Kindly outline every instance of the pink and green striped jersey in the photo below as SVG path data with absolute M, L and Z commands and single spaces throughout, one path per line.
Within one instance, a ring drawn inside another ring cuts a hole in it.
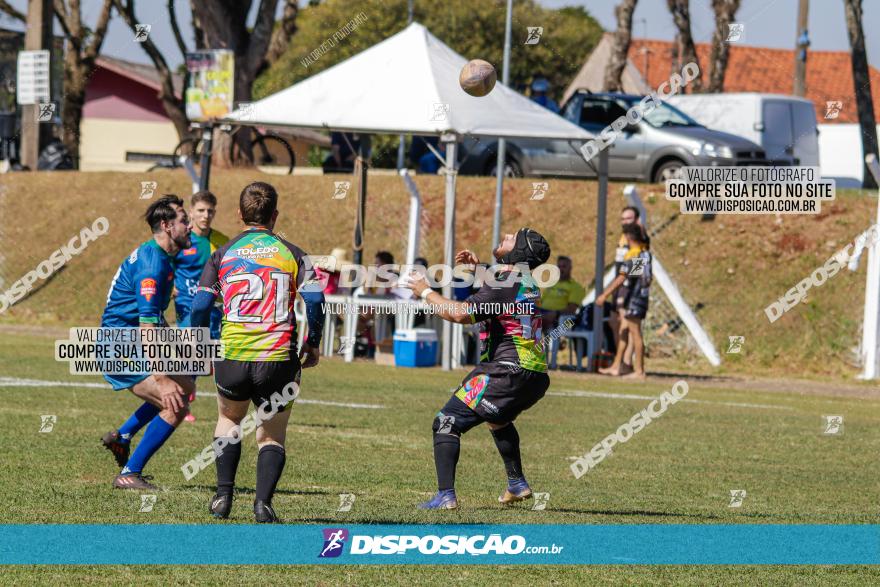
M 242 361 L 288 361 L 291 352 L 296 352 L 297 337 L 294 304 L 297 292 L 305 276 L 306 254 L 299 248 L 266 229 L 252 228 L 243 232 L 215 251 L 206 265 L 199 283 L 199 290 L 211 291 L 221 297 L 223 305 L 221 340 L 224 345 L 224 359 Z

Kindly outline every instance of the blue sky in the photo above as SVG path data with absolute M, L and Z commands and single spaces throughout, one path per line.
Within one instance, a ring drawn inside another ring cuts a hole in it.
M 735 22 L 745 23 L 745 44 L 792 50 L 796 41 L 797 0 L 742 0 Z M 846 29 L 843 0 L 810 0 L 808 27 L 812 50 L 830 50 L 849 51 L 849 42 Z M 676 31 L 665 0 L 638 0 L 633 20 L 633 31 L 635 37 L 665 40 L 673 40 Z M 612 0 L 538 0 L 544 6 L 553 8 L 576 5 L 585 7 L 607 31 L 616 29 L 614 9 L 619 2 Z M 880 36 L 875 33 L 880 20 L 880 0 L 863 0 L 863 26 L 870 65 L 880 68 Z M 714 26 L 714 13 L 711 7 L 711 0 L 690 0 L 691 28 L 696 42 L 710 42 Z
M 793 48 L 796 35 L 797 0 L 743 0 L 736 21 L 746 24 L 744 44 L 789 49 Z M 810 4 L 809 25 L 812 50 L 849 50 L 842 0 L 812 0 Z M 665 0 L 639 0 L 634 17 L 634 32 L 636 37 L 669 40 L 674 39 L 675 29 Z M 151 36 L 163 51 L 170 63 L 175 66 L 182 61 L 169 28 L 165 2 L 157 0 L 141 0 L 136 3 L 136 14 L 141 22 L 152 24 Z M 149 64 L 149 59 L 138 44 L 132 41 L 132 36 L 120 18 L 115 17 L 111 24 L 104 46 L 104 52 L 108 55 Z M 606 30 L 614 30 L 617 24 L 613 13 L 618 0 L 537 0 L 541 5 L 554 8 L 576 5 L 583 6 L 595 17 Z M 863 0 L 866 39 L 869 61 L 875 67 L 880 67 L 880 37 L 870 23 L 880 24 L 880 0 Z M 692 31 L 697 42 L 706 42 L 710 40 L 714 24 L 711 0 L 690 0 Z M 180 25 L 191 47 L 189 1 L 177 0 L 176 5 Z M 85 22 L 93 24 L 100 8 L 101 0 L 83 0 Z M 27 0 L 11 0 L 11 4 L 21 11 L 25 10 Z M 0 18 L 0 25 L 9 28 L 21 28 L 12 25 L 10 20 Z M 417 7 L 420 2 L 433 2 L 437 0 L 415 0 Z M 255 0 L 252 14 L 260 2 Z

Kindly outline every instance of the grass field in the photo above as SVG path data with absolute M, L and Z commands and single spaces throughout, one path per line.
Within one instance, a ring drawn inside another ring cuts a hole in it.
M 875 460 L 880 448 L 880 400 L 833 388 L 800 394 L 796 386 L 750 384 L 748 392 L 735 380 L 689 378 L 690 394 L 579 481 L 568 470 L 570 456 L 583 453 L 649 402 L 619 395 L 655 396 L 670 388 L 676 378 L 653 378 L 639 385 L 593 377 L 554 373 L 549 395 L 519 420 L 525 469 L 534 489 L 552 494 L 547 511 L 531 511 L 525 507 L 501 508 L 495 501 L 504 484 L 503 469 L 487 429 L 476 429 L 464 437 L 458 487 L 462 508 L 455 512 L 420 512 L 413 507 L 435 490 L 430 444 L 430 420 L 463 375 L 432 370 L 413 371 L 331 359 L 305 374 L 301 398 L 313 401 L 380 405 L 375 410 L 306 402 L 294 409 L 288 436 L 288 462 L 274 505 L 287 523 L 508 523 L 512 524 L 755 523 L 855 524 L 880 522 L 880 478 Z M 183 425 L 147 468 L 162 488 L 153 512 L 139 513 L 139 495 L 110 488 L 116 467 L 98 444 L 99 435 L 116 426 L 138 404 L 129 393 L 88 387 L 22 386 L 22 380 L 100 383 L 100 378 L 74 377 L 53 358 L 52 335 L 3 332 L 0 344 L 0 423 L 4 432 L 0 450 L 0 523 L 217 523 L 206 514 L 214 480 L 211 468 L 187 483 L 178 468 L 211 440 L 216 405 L 210 397 L 200 397 L 193 406 L 198 422 Z M 777 584 L 877 584 L 880 574 L 875 568 L 845 567 L 670 567 L 658 568 L 600 567 L 458 568 L 251 567 L 221 568 L 150 567 L 137 575 L 138 584 L 263 582 L 276 581 L 297 584 L 581 584 L 597 582 L 623 584 Z M 0 581 L 53 583 L 77 580 L 95 584 L 136 582 L 130 571 L 115 567 L 6 569 Z M 253 437 L 244 441 L 237 499 L 230 523 L 249 523 L 256 464 Z M 821 435 L 822 414 L 845 415 L 843 436 Z M 351 513 L 337 513 L 339 492 L 358 496 Z M 748 490 L 741 509 L 728 507 L 730 489 Z M 40 414 L 58 415 L 53 432 L 40 434 Z M 210 381 L 202 378 L 199 391 L 212 391 Z

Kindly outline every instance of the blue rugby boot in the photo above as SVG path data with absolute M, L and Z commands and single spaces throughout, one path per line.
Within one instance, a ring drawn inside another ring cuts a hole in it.
M 508 480 L 508 486 L 502 495 L 498 499 L 499 502 L 506 505 L 532 498 L 533 494 L 525 478 L 523 478 Z
M 433 510 L 440 509 L 458 509 L 458 504 L 454 489 L 440 490 L 430 501 L 419 504 L 419 509 Z

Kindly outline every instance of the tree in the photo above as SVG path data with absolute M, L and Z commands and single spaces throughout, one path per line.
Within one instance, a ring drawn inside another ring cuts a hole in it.
M 612 92 L 618 92 L 623 90 L 621 80 L 627 61 L 627 57 L 632 35 L 632 19 L 637 0 L 622 0 L 615 9 L 617 20 L 617 28 L 614 34 L 608 63 L 606 69 L 603 85 L 605 91 Z
M 180 138 L 188 136 L 188 124 L 182 97 L 175 94 L 172 72 L 163 55 L 148 36 L 140 44 L 151 60 L 156 68 L 160 78 L 160 88 L 158 97 L 166 113 L 173 124 Z M 134 35 L 137 31 L 136 25 L 140 22 L 135 16 L 133 0 L 112 0 L 115 7 Z M 173 29 L 178 42 L 182 43 L 174 14 L 174 0 L 168 0 L 168 7 Z
M 249 31 L 247 24 L 247 19 L 253 0 L 200 0 L 191 4 L 194 18 L 198 21 L 206 45 L 211 48 L 232 50 L 235 57 L 234 99 L 236 103 L 251 100 L 253 85 L 258 74 L 283 53 L 295 31 L 298 11 L 296 0 L 286 0 L 284 14 L 279 27 L 275 28 L 275 16 L 278 0 L 260 0 L 255 23 Z M 230 166 L 234 163 L 253 162 L 249 133 L 236 133 L 235 138 L 225 133 L 217 133 L 215 137 L 216 152 L 214 161 L 221 166 Z
M 0 11 L 4 12 L 13 19 L 18 20 L 22 22 L 26 22 L 26 16 L 22 13 L 17 10 L 7 2 L 4 0 L 0 0 Z
M 195 45 L 195 49 L 230 49 L 235 56 L 234 102 L 251 101 L 252 87 L 257 74 L 268 66 L 286 49 L 290 39 L 296 30 L 297 5 L 295 0 L 286 0 L 281 23 L 275 28 L 275 15 L 279 0 L 261 0 L 258 7 L 256 21 L 250 31 L 247 26 L 247 17 L 253 4 L 252 0 L 190 0 Z M 173 76 L 165 58 L 155 45 L 148 38 L 141 45 L 156 67 L 162 81 L 159 97 L 181 138 L 189 135 L 183 100 L 174 94 Z M 214 161 L 221 166 L 236 164 L 252 164 L 249 133 L 236 133 L 234 149 L 229 133 L 215 132 Z M 112 0 L 133 33 L 138 22 L 134 12 L 134 0 Z M 170 23 L 179 50 L 185 55 L 188 51 L 176 19 L 173 0 L 167 0 Z
M 323 71 L 397 33 L 407 26 L 407 0 L 328 0 L 319 4 L 301 8 L 297 20 L 298 30 L 283 55 L 259 77 L 254 85 L 254 98 L 258 99 L 281 90 Z M 556 10 L 543 8 L 533 0 L 517 0 L 514 4 L 510 67 L 510 87 L 523 92 L 538 71 L 549 80 L 555 100 L 560 97 L 586 57 L 600 41 L 603 32 L 598 22 L 581 7 L 568 7 Z M 471 0 L 448 0 L 442 3 L 420 1 L 414 2 L 414 18 L 455 51 L 468 58 L 481 58 L 495 65 L 501 77 L 505 13 L 505 2 L 475 2 Z M 372 166 L 395 168 L 399 135 L 373 136 Z M 332 35 L 361 14 L 363 23 L 339 40 Z M 530 26 L 543 26 L 543 33 L 537 43 L 525 45 Z M 334 38 L 334 46 L 314 60 L 308 57 L 330 38 Z M 408 72 L 398 72 L 404 78 Z
M 281 90 L 323 71 L 397 33 L 407 26 L 407 0 L 328 0 L 318 5 L 302 8 L 297 18 L 297 31 L 286 50 L 257 80 L 254 86 L 254 97 L 259 98 Z M 601 38 L 602 30 L 597 21 L 581 7 L 569 7 L 556 10 L 542 8 L 532 0 L 518 0 L 514 3 L 510 69 L 510 86 L 518 89 L 530 82 L 534 74 L 539 71 L 550 81 L 553 91 L 561 94 L 584 60 Z M 471 0 L 448 0 L 442 3 L 416 1 L 414 19 L 426 27 L 442 41 L 467 58 L 481 58 L 495 65 L 500 71 L 503 50 L 505 2 L 475 2 Z M 311 61 L 305 58 L 361 13 L 365 16 L 365 21 L 318 58 Z M 528 26 L 543 26 L 543 34 L 536 44 L 525 45 Z
M 677 53 L 680 58 L 682 66 L 691 63 L 699 63 L 697 58 L 696 51 L 691 32 L 688 0 L 666 0 L 678 32 L 676 37 Z M 699 71 L 696 78 L 691 81 L 689 85 L 695 93 L 702 91 L 702 71 Z
M 724 82 L 729 55 L 730 44 L 726 41 L 729 25 L 733 20 L 740 6 L 740 0 L 712 0 L 712 7 L 715 13 L 715 30 L 713 34 L 708 66 L 709 70 L 708 76 L 709 80 L 705 91 L 709 93 L 723 92 Z
M 79 0 L 54 0 L 53 10 L 64 34 L 66 46 L 64 52 L 64 79 L 61 109 L 62 133 L 62 141 L 77 167 L 79 163 L 80 128 L 85 97 L 86 86 L 95 66 L 95 61 L 100 52 L 104 40 L 111 15 L 111 0 L 104 0 L 93 31 L 83 24 Z M 26 24 L 26 17 L 4 1 L 0 1 L 0 9 L 11 17 Z
M 298 13 L 298 6 L 296 0 L 287 0 L 285 4 L 280 26 L 276 28 L 270 41 L 269 47 L 263 62 L 263 66 L 258 73 L 262 73 L 271 64 L 278 60 L 281 56 L 286 51 L 291 39 L 297 31 L 296 20 Z
M 878 141 L 872 95 L 862 22 L 862 0 L 843 0 L 846 18 L 847 30 L 851 48 L 851 62 L 853 82 L 864 156 L 872 153 L 878 156 Z M 863 159 L 863 178 L 862 187 L 867 188 L 878 188 L 877 183 Z

